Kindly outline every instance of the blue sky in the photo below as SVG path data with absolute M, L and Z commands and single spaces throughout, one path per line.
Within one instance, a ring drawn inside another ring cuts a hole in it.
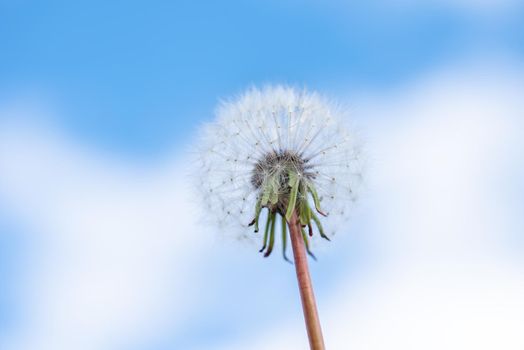
M 415 328 L 420 332 L 410 340 L 419 349 L 434 344 L 452 349 L 495 345 L 507 349 L 520 349 L 517 327 L 524 313 L 523 287 L 518 278 L 524 270 L 521 210 L 524 168 L 521 149 L 524 40 L 524 5 L 516 1 L 356 1 L 285 1 L 60 2 L 0 1 L 0 347 L 11 350 L 54 349 L 160 350 L 169 349 L 299 349 L 304 334 L 292 270 L 277 257 L 262 260 L 254 247 L 216 238 L 216 232 L 199 227 L 190 213 L 194 205 L 187 184 L 187 155 L 200 124 L 212 120 L 216 103 L 251 86 L 277 82 L 308 87 L 333 96 L 354 109 L 354 120 L 367 138 L 372 162 L 369 189 L 348 231 L 319 253 L 320 261 L 311 266 L 331 348 L 384 349 L 381 338 L 393 347 L 406 349 L 405 335 Z M 441 327 L 447 318 L 472 325 L 459 334 Z M 425 343 L 437 328 L 454 343 Z M 477 302 L 494 323 L 478 317 L 468 300 Z M 446 316 L 438 312 L 462 304 Z
M 63 112 L 58 122 L 79 137 L 102 148 L 146 157 L 160 153 L 168 147 L 188 141 L 187 132 L 193 130 L 200 120 L 208 120 L 217 100 L 238 92 L 250 85 L 276 81 L 311 86 L 328 92 L 397 86 L 444 62 L 472 53 L 508 52 L 524 55 L 523 5 L 513 5 L 501 16 L 483 13 L 477 16 L 457 5 L 433 2 L 424 5 L 407 2 L 403 5 L 385 1 L 347 3 L 339 1 L 318 2 L 279 1 L 163 2 L 80 2 L 54 1 L 38 2 L 22 1 L 0 3 L 0 75 L 0 96 L 44 93 L 60 101 Z

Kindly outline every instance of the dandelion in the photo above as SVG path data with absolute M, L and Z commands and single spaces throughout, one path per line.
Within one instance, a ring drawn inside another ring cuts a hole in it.
M 199 181 L 198 185 L 209 214 L 224 228 L 236 228 L 245 234 L 250 227 L 254 232 L 249 235 L 260 237 L 262 246 L 260 250 L 266 258 L 272 253 L 277 235 L 281 237 L 283 258 L 289 261 L 286 255 L 288 234 L 291 241 L 311 349 L 324 349 L 322 336 L 307 264 L 306 253 L 315 258 L 311 250 L 312 241 L 316 236 L 328 240 L 347 220 L 350 207 L 355 200 L 361 179 L 360 152 L 355 136 L 343 126 L 340 108 L 317 94 L 281 86 L 273 86 L 261 90 L 253 88 L 236 100 L 222 103 L 217 110 L 217 121 L 204 128 L 199 156 Z

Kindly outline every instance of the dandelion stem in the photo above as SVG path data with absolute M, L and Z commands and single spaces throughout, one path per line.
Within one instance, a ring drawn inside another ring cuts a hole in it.
M 325 347 L 321 328 L 311 279 L 309 271 L 305 246 L 304 240 L 302 236 L 300 221 L 295 209 L 288 222 L 294 258 L 296 272 L 299 288 L 306 327 L 307 331 L 311 350 L 325 350 Z

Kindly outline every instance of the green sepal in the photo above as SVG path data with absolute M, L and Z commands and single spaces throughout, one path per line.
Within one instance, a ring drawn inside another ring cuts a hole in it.
M 282 242 L 282 251 L 284 260 L 289 261 L 287 262 L 292 263 L 291 260 L 288 259 L 286 255 L 287 241 L 287 223 L 284 217 L 282 215 L 281 218 L 281 222 Z
M 315 208 L 319 213 L 323 213 L 322 212 L 320 204 L 320 200 L 317 192 L 315 188 L 312 184 L 308 182 L 307 186 L 308 190 L 311 194 L 314 202 Z
M 264 234 L 263 239 L 263 247 L 258 251 L 260 252 L 264 251 L 265 247 L 266 248 L 268 240 L 269 229 L 270 225 L 271 217 L 270 213 L 268 211 L 267 217 Z
M 269 184 L 265 182 L 263 185 L 263 191 L 261 199 L 261 206 L 267 206 L 271 194 L 272 188 L 273 187 Z
M 272 205 L 276 205 L 278 203 L 279 191 L 277 177 L 273 177 L 271 180 L 270 185 L 271 190 L 269 200 Z
M 300 201 L 299 216 L 301 225 L 308 225 L 311 219 L 311 210 L 309 206 L 309 204 L 307 200 L 307 196 Z
M 273 249 L 275 240 L 275 227 L 276 217 L 276 213 L 269 213 L 267 214 L 271 216 L 270 230 L 269 237 L 269 244 L 266 252 L 264 255 L 264 257 L 268 257 L 271 253 Z
M 256 204 L 255 211 L 254 228 L 254 232 L 258 232 L 259 230 L 259 219 L 262 208 L 261 202 L 259 199 Z
M 304 241 L 305 246 L 307 254 L 311 256 L 314 260 L 317 260 L 315 255 L 310 251 L 309 245 L 309 241 L 306 233 L 304 229 L 305 228 L 301 228 L 302 237 Z
M 319 231 L 321 237 L 329 241 L 330 241 L 329 237 L 325 234 L 321 223 L 318 217 L 315 213 L 311 212 L 312 216 L 311 217 L 316 224 L 317 227 Z
M 295 209 L 295 208 L 298 192 L 300 181 L 296 173 L 290 171 L 289 174 L 289 185 L 291 188 L 286 214 L 285 216 L 287 221 L 289 221 Z

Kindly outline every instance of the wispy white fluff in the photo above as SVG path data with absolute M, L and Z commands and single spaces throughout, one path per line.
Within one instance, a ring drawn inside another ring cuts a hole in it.
M 246 228 L 255 215 L 256 202 L 261 194 L 254 182 L 254 174 L 261 183 L 274 173 L 266 169 L 257 173 L 256 165 L 266 157 L 284 153 L 297 155 L 303 160 L 310 180 L 318 192 L 322 209 L 328 216 L 322 220 L 327 235 L 333 235 L 341 223 L 347 220 L 351 203 L 357 199 L 357 190 L 361 182 L 361 152 L 355 136 L 343 123 L 344 114 L 341 108 L 315 93 L 283 86 L 272 86 L 262 89 L 252 88 L 236 99 L 221 103 L 217 111 L 216 121 L 205 126 L 201 136 L 199 153 L 198 184 L 207 212 L 220 227 L 235 225 L 242 233 L 239 237 L 260 237 Z M 310 198 L 310 207 L 315 207 Z

